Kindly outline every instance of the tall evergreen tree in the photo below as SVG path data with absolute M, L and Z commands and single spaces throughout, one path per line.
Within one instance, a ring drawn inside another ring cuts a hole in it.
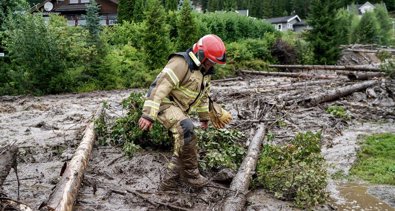
M 355 30 L 353 37 L 355 37 L 355 42 L 363 44 L 368 44 L 379 43 L 379 27 L 378 22 L 373 12 L 366 12 L 362 17 L 356 29 Z
M 127 21 L 131 22 L 133 21 L 134 11 L 134 0 L 119 0 L 118 7 L 118 17 L 117 15 L 118 22 L 122 23 L 123 21 Z
M 101 28 L 100 23 L 100 19 L 99 15 L 100 7 L 97 3 L 96 0 L 91 0 L 89 4 L 87 5 L 86 14 L 85 19 L 86 17 L 86 26 L 84 26 L 88 29 L 91 39 L 92 42 L 97 43 L 99 42 L 99 36 Z
M 237 9 L 237 4 L 236 0 L 224 0 L 223 3 L 224 1 L 223 6 L 223 10 L 228 11 L 233 11 Z
M 381 5 L 377 5 L 374 11 L 374 13 L 378 21 L 379 27 L 379 35 L 380 41 L 379 39 L 379 44 L 385 45 L 389 45 L 391 42 L 392 34 L 392 30 L 393 26 L 391 18 L 390 18 L 386 9 L 384 5 L 380 4 Z
M 145 25 L 143 40 L 143 47 L 145 51 L 146 55 L 146 63 L 150 69 L 154 69 L 162 67 L 165 63 L 167 57 L 170 52 L 170 44 L 169 31 L 168 26 L 165 21 L 166 17 L 164 8 L 159 0 L 147 0 L 147 9 L 145 13 L 146 18 L 144 23 Z
M 181 11 L 180 11 L 177 23 L 178 33 L 178 37 L 177 50 L 179 51 L 183 51 L 191 47 L 193 43 L 197 40 L 197 35 L 196 28 L 197 30 L 196 22 L 193 17 L 191 13 L 192 12 L 192 8 L 190 6 L 190 1 L 188 0 L 184 0 Z
M 271 2 L 271 0 L 251 0 L 250 11 L 250 15 L 253 17 L 260 18 L 267 17 L 265 16 L 264 15 L 264 10 L 266 10 L 266 7 L 264 6 L 270 6 L 268 5 L 270 4 L 266 5 L 265 2 Z M 268 11 L 271 9 L 267 9 Z
M 177 0 L 166 0 L 165 3 L 165 9 L 168 10 L 174 11 L 178 9 L 177 8 L 179 1 Z
M 337 10 L 339 6 L 337 0 L 313 0 L 311 6 L 310 13 L 307 20 L 309 25 L 312 27 L 307 36 L 308 39 L 312 45 L 315 59 L 315 62 L 321 64 L 335 64 L 340 54 L 339 45 L 339 40 L 340 36 L 336 30 L 337 23 L 335 19 L 336 10 Z
M 135 2 L 133 10 L 133 20 L 136 22 L 141 22 L 143 21 L 145 17 L 144 12 L 146 9 L 146 1 L 144 0 L 135 0 Z
M 347 9 L 342 8 L 337 12 L 335 20 L 337 24 L 336 25 L 336 32 L 338 35 L 339 40 L 339 44 L 349 44 L 350 40 L 351 32 L 351 27 L 353 15 L 346 10 Z

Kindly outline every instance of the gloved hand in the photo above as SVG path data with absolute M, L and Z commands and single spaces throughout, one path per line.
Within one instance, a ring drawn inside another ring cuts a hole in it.
M 209 111 L 209 116 L 212 123 L 215 128 L 220 129 L 225 127 L 225 125 L 231 122 L 232 118 L 231 114 L 227 111 L 222 108 L 221 106 L 214 102 L 210 102 Z

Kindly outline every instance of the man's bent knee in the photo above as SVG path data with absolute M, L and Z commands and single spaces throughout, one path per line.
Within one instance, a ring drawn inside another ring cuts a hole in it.
M 183 120 L 180 123 L 181 127 L 183 131 L 183 137 L 185 146 L 186 145 L 190 144 L 192 140 L 196 138 L 195 131 L 194 132 L 194 127 L 193 123 L 191 119 L 188 118 Z

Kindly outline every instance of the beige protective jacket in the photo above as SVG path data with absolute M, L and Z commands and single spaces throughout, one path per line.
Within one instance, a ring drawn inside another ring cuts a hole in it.
M 187 114 L 192 111 L 196 111 L 198 113 L 200 121 L 208 121 L 209 119 L 208 113 L 209 109 L 208 95 L 210 90 L 210 81 L 213 70 L 206 71 L 210 73 L 204 75 L 202 70 L 200 69 L 191 70 L 191 67 L 196 67 L 196 65 L 191 65 L 191 61 L 185 53 L 184 57 L 180 55 L 175 55 L 171 57 L 167 64 L 157 77 L 150 87 L 145 100 L 143 108 L 143 117 L 152 121 L 155 121 L 159 112 L 167 108 L 171 105 L 174 105 L 178 107 Z

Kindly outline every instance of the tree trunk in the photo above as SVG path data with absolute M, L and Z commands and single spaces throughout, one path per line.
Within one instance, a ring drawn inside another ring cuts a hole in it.
M 350 71 L 336 71 L 336 74 L 339 75 L 345 75 L 351 80 L 366 80 L 377 77 L 381 77 L 384 76 L 384 73 L 380 72 L 368 72 Z
M 260 124 L 257 131 L 250 144 L 248 150 L 247 155 L 244 159 L 240 167 L 238 172 L 235 177 L 234 177 L 230 186 L 230 189 L 234 191 L 236 194 L 233 193 L 225 199 L 224 205 L 222 210 L 226 211 L 230 211 L 243 210 L 246 202 L 246 195 L 245 195 L 249 188 L 251 177 L 255 170 L 257 162 L 262 145 L 262 140 L 264 139 L 266 127 L 265 124 Z
M 314 106 L 324 102 L 332 101 L 337 99 L 351 94 L 354 92 L 363 90 L 376 85 L 378 84 L 378 81 L 372 80 L 368 81 L 366 81 L 343 87 L 338 88 L 331 90 L 329 90 L 321 94 L 316 95 L 308 97 L 300 101 L 303 104 L 307 106 Z
M 11 168 L 16 167 L 17 157 L 18 148 L 15 146 L 9 146 L 11 147 L 6 146 L 6 147 L 0 149 L 0 186 L 1 188 L 8 175 Z
M 268 72 L 254 71 L 243 70 L 239 71 L 245 74 L 253 74 L 258 75 L 273 76 L 288 77 L 303 78 L 307 78 L 326 79 L 337 79 L 342 78 L 336 75 L 332 75 L 316 74 L 297 73 L 283 72 Z
M 327 65 L 269 65 L 270 68 L 289 69 L 295 69 L 314 70 L 347 70 L 366 71 L 376 71 L 374 72 L 381 71 L 382 70 L 378 67 L 364 66 L 357 65 L 353 66 L 347 66 Z
M 298 82 L 286 85 L 282 85 L 270 88 L 271 87 L 264 86 L 266 87 L 260 86 L 259 86 L 252 88 L 232 89 L 231 89 L 227 87 L 226 92 L 223 93 L 223 95 L 230 96 L 237 94 L 261 93 L 273 92 L 278 91 L 283 91 L 294 90 L 301 86 L 309 87 L 310 86 L 321 85 L 325 84 L 338 83 L 343 80 L 316 80 L 312 81 L 308 81 Z M 217 91 L 219 89 L 215 88 L 212 88 L 213 91 Z
M 40 206 L 40 209 L 54 210 L 59 211 L 71 211 L 73 208 L 74 202 L 77 196 L 80 185 L 82 181 L 84 172 L 87 167 L 90 156 L 96 137 L 94 130 L 94 121 L 91 121 L 87 126 L 82 140 L 71 160 L 66 166 L 61 179 L 54 190 L 49 197 L 48 201 Z M 101 105 L 95 115 L 94 120 L 97 119 L 103 112 L 103 106 Z

